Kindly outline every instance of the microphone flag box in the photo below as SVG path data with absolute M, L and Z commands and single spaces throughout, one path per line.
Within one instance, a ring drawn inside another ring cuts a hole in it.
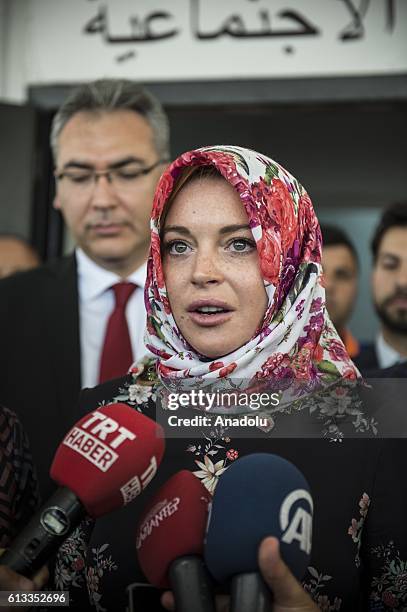
M 130 502 L 142 492 L 155 475 L 164 453 L 164 434 L 161 426 L 122 402 L 100 407 L 86 415 L 71 428 L 58 448 L 50 472 L 51 476 L 56 483 L 73 491 L 81 501 L 90 515 L 96 518 L 114 510 Z
M 159 588 L 168 588 L 170 584 L 168 574 L 171 564 L 174 560 L 187 555 L 202 555 L 204 538 L 212 496 L 195 475 L 187 470 L 182 470 L 170 478 L 151 499 L 139 522 L 136 537 L 136 546 L 139 562 L 144 574 L 151 584 Z

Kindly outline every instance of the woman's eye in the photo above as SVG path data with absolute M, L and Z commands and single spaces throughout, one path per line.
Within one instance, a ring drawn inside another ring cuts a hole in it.
M 166 246 L 166 250 L 171 254 L 180 255 L 178 254 L 183 254 L 187 251 L 188 247 L 188 246 L 185 242 L 181 241 L 173 241 Z
M 230 246 L 232 250 L 232 251 L 239 252 L 246 252 L 251 250 L 256 247 L 254 241 L 247 239 L 242 239 L 244 238 L 240 239 L 235 239 L 231 241 Z

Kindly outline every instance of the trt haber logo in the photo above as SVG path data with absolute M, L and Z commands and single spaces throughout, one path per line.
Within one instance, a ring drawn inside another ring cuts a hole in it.
M 146 487 L 151 481 L 154 477 L 157 472 L 157 461 L 154 455 L 153 457 L 152 455 L 149 465 L 146 470 L 142 473 L 140 477 L 136 476 L 132 477 L 123 487 L 119 488 L 126 506 L 129 503 L 139 495 Z
M 135 440 L 136 434 L 122 426 L 113 419 L 97 411 L 93 412 L 88 420 L 82 423 L 80 427 L 76 426 L 70 431 L 62 443 L 80 454 L 103 472 L 107 472 L 114 463 L 118 459 L 119 455 L 116 451 L 126 440 Z

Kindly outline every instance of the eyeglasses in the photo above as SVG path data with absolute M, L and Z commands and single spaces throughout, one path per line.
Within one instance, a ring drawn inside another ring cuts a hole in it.
M 89 168 L 70 168 L 66 170 L 60 171 L 55 170 L 54 175 L 59 182 L 65 179 L 67 186 L 81 190 L 88 189 L 97 183 L 100 177 L 105 176 L 109 184 L 119 189 L 132 186 L 136 180 L 143 176 L 148 174 L 158 166 L 163 163 L 167 163 L 168 159 L 163 159 L 158 160 L 149 167 L 142 168 L 138 165 L 134 163 L 129 163 L 117 168 L 113 168 L 105 170 L 97 170 Z

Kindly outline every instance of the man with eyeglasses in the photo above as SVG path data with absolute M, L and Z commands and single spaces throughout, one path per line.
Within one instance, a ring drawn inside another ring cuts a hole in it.
M 0 285 L 0 301 L 7 305 L 8 315 L 3 317 L 1 336 L 2 348 L 0 386 L 0 401 L 18 413 L 28 433 L 43 493 L 48 493 L 50 484 L 47 476 L 53 453 L 62 436 L 76 418 L 75 406 L 80 387 L 89 387 L 124 374 L 134 360 L 141 358 L 145 352 L 143 342 L 145 315 L 143 295 L 149 239 L 149 217 L 156 184 L 169 159 L 169 133 L 168 120 L 160 104 L 148 91 L 131 81 L 114 79 L 104 79 L 78 87 L 62 105 L 52 121 L 51 142 L 55 165 L 56 193 L 54 205 L 62 214 L 76 246 L 74 253 Z

